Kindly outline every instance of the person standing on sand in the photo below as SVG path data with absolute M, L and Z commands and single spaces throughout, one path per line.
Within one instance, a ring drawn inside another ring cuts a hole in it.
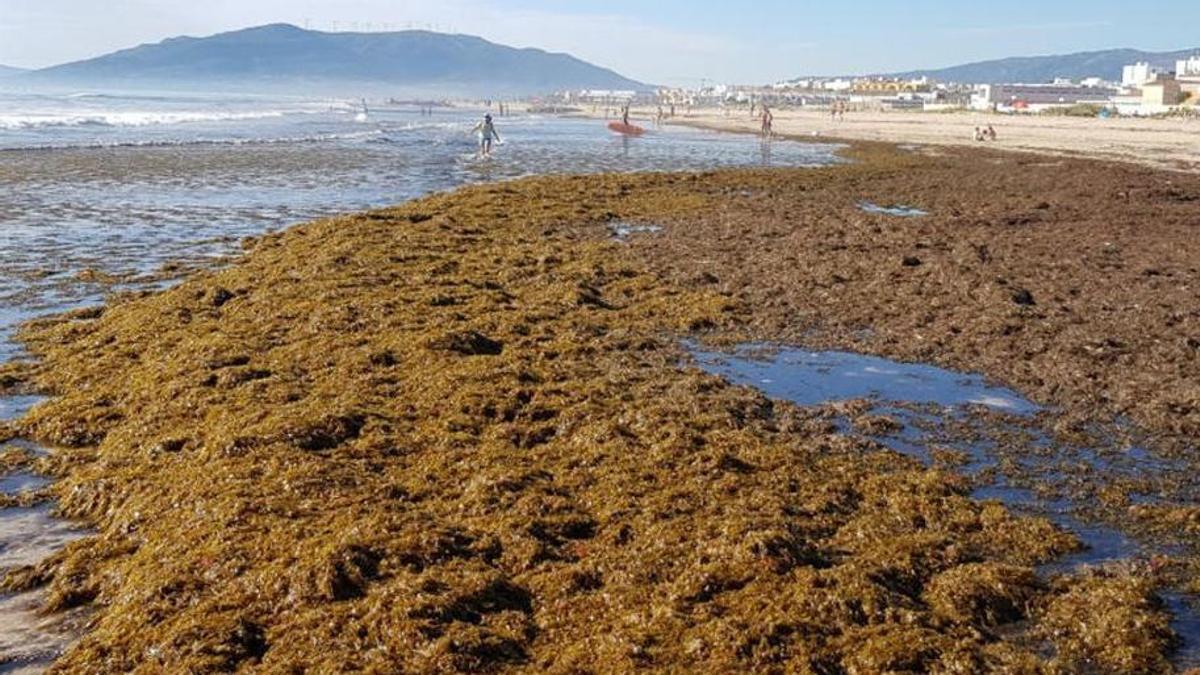
M 761 108 L 761 132 L 764 138 L 770 139 L 773 134 L 773 114 L 765 104 Z
M 490 157 L 494 141 L 498 143 L 501 139 L 493 124 L 492 115 L 489 113 L 484 116 L 483 121 L 476 125 L 473 130 L 478 136 L 479 140 L 479 155 L 482 157 Z

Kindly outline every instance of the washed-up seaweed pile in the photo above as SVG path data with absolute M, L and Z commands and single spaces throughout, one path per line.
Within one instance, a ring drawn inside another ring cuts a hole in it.
M 99 530 L 43 564 L 7 575 L 9 590 L 48 584 L 50 611 L 92 603 L 99 609 L 87 635 L 56 664 L 64 672 L 291 670 L 626 672 L 633 669 L 868 673 L 892 670 L 1062 672 L 1088 667 L 1115 672 L 1163 671 L 1172 636 L 1149 581 L 1130 570 L 1045 581 L 1032 568 L 1078 546 L 1074 537 L 1039 519 L 1013 517 L 999 504 L 970 501 L 965 480 L 841 433 L 818 413 L 779 404 L 683 365 L 680 335 L 746 336 L 792 314 L 784 285 L 752 293 L 736 279 L 761 264 L 757 222 L 783 239 L 809 226 L 787 218 L 784 200 L 809 205 L 807 191 L 829 180 L 869 193 L 918 161 L 864 156 L 859 167 L 806 172 L 533 179 L 436 196 L 393 209 L 311 223 L 249 243 L 246 257 L 229 269 L 193 278 L 171 290 L 32 325 L 23 334 L 40 362 L 0 370 L 8 389 L 34 388 L 55 396 L 9 430 L 59 448 L 36 466 L 60 478 L 52 489 L 65 515 L 87 521 Z M 683 257 L 651 259 L 642 243 L 608 242 L 605 222 L 668 222 L 663 242 L 725 234 L 707 250 L 718 270 Z M 844 237 L 861 261 L 842 275 L 853 280 L 888 238 L 882 225 L 854 225 L 846 218 Z M 753 280 L 826 270 L 824 260 L 799 259 Z M 905 297 L 889 268 L 890 285 L 874 284 L 875 305 Z M 881 335 L 903 312 L 878 312 Z M 950 307 L 927 279 L 923 299 Z M 845 326 L 869 325 L 864 314 L 848 311 Z M 1004 313 L 1005 324 L 1023 321 L 1019 308 Z
M 857 152 L 865 163 L 813 172 L 771 171 L 714 174 L 706 183 L 710 194 L 725 196 L 705 216 L 646 240 L 635 252 L 676 281 L 708 280 L 753 307 L 754 323 L 764 335 L 815 344 L 850 345 L 895 357 L 984 372 L 1072 414 L 1062 431 L 1076 431 L 1083 420 L 1126 415 L 1171 450 L 1190 451 L 1200 433 L 1200 177 L 1108 163 L 946 149 L 934 159 L 900 155 L 888 146 L 861 146 Z M 862 203 L 918 205 L 928 216 L 901 218 L 863 212 Z
M 1100 471 L 1079 493 L 1103 491 L 1108 516 L 1152 537 L 1181 538 L 1194 554 L 1200 547 L 1200 509 L 1192 500 L 1139 502 L 1138 495 L 1175 494 L 1197 469 L 1200 428 L 1200 177 L 1103 162 L 944 149 L 933 157 L 898 153 L 888 145 L 857 144 L 855 152 L 862 163 L 814 172 L 769 171 L 711 176 L 706 189 L 724 197 L 708 212 L 641 242 L 630 251 L 681 285 L 726 291 L 752 310 L 751 329 L 757 338 L 856 350 L 983 373 L 1015 387 L 1054 411 L 1054 441 L 1126 453 L 1134 443 L 1193 467 L 1190 472 L 1164 471 L 1151 486 L 1124 485 Z M 861 202 L 917 206 L 928 215 L 906 219 L 862 211 Z M 1184 584 L 1200 592 L 1200 571 Z

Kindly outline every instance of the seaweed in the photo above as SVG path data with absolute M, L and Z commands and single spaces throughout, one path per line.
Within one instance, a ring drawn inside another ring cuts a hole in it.
M 964 477 L 918 463 L 830 425 L 830 411 L 799 410 L 687 367 L 682 336 L 730 344 L 758 336 L 866 346 L 883 354 L 972 366 L 1086 415 L 1121 409 L 1165 436 L 1196 432 L 1195 361 L 1181 336 L 1195 333 L 1194 296 L 1159 287 L 1137 322 L 1099 308 L 1143 301 L 1153 278 L 1093 270 L 1100 224 L 1134 217 L 1141 203 L 1110 203 L 1096 181 L 1150 184 L 1154 173 L 1070 161 L 1078 171 L 1013 170 L 951 152 L 934 160 L 864 143 L 853 150 L 857 164 L 805 171 L 732 171 L 705 174 L 534 178 L 437 195 L 391 209 L 318 221 L 257 239 L 236 266 L 194 275 L 173 289 L 112 304 L 84 321 L 68 317 L 29 324 L 21 335 L 41 363 L 18 378 L 56 397 L 14 424 L 20 434 L 59 446 L 49 460 L 62 513 L 93 524 L 99 533 L 37 568 L 10 575 L 14 586 L 50 585 L 60 609 L 87 602 L 99 608 L 86 635 L 55 663 L 60 672 L 299 670 L 625 672 L 632 670 L 855 672 L 909 670 L 1053 672 L 1082 662 L 1130 672 L 1161 667 L 1172 642 L 1149 585 L 1101 578 L 1044 585 L 1029 569 L 1079 547 L 1078 539 L 1048 522 L 970 499 Z M 1055 210 L 1017 230 L 996 227 L 1005 206 L 975 188 L 991 181 L 1053 203 L 1080 203 L 1077 222 L 1054 222 Z M 921 221 L 884 226 L 854 207 L 862 195 L 928 205 Z M 1118 368 L 1104 368 L 1070 347 L 1102 333 L 1130 346 Z M 610 242 L 607 224 L 616 219 L 663 224 L 656 236 Z M 1157 266 L 1187 275 L 1188 243 L 1158 254 Z M 1156 234 L 1183 233 L 1184 202 L 1171 202 Z M 1114 232 L 1130 261 L 1144 257 L 1144 231 Z M 1020 280 L 1039 303 L 1017 308 L 1002 277 Z M 1025 623 L 1058 647 L 1050 654 L 1008 629 Z M 1146 330 L 1166 314 L 1186 314 L 1172 329 Z M 919 247 L 921 265 L 898 269 L 894 261 Z M 863 417 L 860 426 L 886 432 L 894 420 Z M 758 194 L 752 206 L 727 199 L 730 189 Z M 1079 265 L 1065 272 L 1064 249 Z

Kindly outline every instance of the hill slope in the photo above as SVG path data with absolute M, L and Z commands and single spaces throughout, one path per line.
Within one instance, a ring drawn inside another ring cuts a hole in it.
M 374 84 L 494 95 L 538 93 L 570 88 L 643 89 L 647 86 L 565 54 L 497 45 L 477 37 L 417 31 L 382 33 L 328 33 L 306 30 L 286 24 L 275 24 L 199 38 L 180 37 L 37 71 L 27 76 L 36 80 L 106 82 L 125 84 L 204 84 L 219 83 L 246 86 L 312 84 L 323 87 Z
M 1018 57 L 972 63 L 942 69 L 913 71 L 893 74 L 900 77 L 915 77 L 928 76 L 942 82 L 976 83 L 980 84 L 1010 82 L 1035 83 L 1052 81 L 1055 77 L 1064 77 L 1078 80 L 1087 77 L 1101 77 L 1107 80 L 1120 81 L 1123 66 L 1142 61 L 1148 62 L 1165 70 L 1173 70 L 1176 62 L 1197 53 L 1196 49 L 1167 52 L 1147 52 L 1131 49 L 1115 49 L 1071 54 L 1028 57 Z
M 0 77 L 5 77 L 15 75 L 26 71 L 24 69 L 16 68 L 8 66 L 0 65 Z

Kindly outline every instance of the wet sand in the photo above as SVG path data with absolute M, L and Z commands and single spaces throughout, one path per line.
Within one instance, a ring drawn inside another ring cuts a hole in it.
M 1070 157 L 1086 157 L 1135 163 L 1175 171 L 1200 172 L 1200 118 L 1155 119 L 1115 118 L 1110 119 L 1078 118 L 1036 115 L 1001 115 L 966 111 L 918 113 L 910 112 L 848 112 L 842 120 L 833 120 L 827 111 L 781 110 L 775 111 L 774 130 L 780 134 L 799 137 L 818 137 L 957 147 L 985 145 L 993 149 Z M 672 122 L 726 131 L 759 131 L 760 120 L 750 118 L 748 110 L 732 111 L 727 117 L 721 110 L 702 110 L 679 114 Z M 983 144 L 974 140 L 974 127 L 992 125 L 997 129 L 998 141 Z M 644 120 L 653 119 L 653 110 L 641 110 L 637 116 Z
M 883 420 L 858 419 L 858 432 L 831 425 L 828 410 L 787 404 L 704 373 L 689 362 L 684 338 L 716 346 L 762 341 L 851 349 L 983 373 L 1058 411 L 1047 423 L 1062 436 L 1086 435 L 1118 416 L 1132 420 L 1150 448 L 1192 462 L 1200 423 L 1199 178 L 1092 161 L 941 149 L 937 155 L 859 143 L 852 164 L 809 170 L 738 170 L 698 174 L 543 178 L 463 189 L 387 210 L 319 221 L 255 240 L 239 263 L 164 292 L 30 325 L 22 335 L 41 361 L 0 367 L 6 390 L 55 395 L 5 431 L 58 447 L 37 469 L 61 478 L 51 489 L 65 515 L 90 523 L 100 533 L 4 580 L 9 591 L 46 585 L 50 610 L 95 606 L 93 629 L 57 663 L 64 671 L 296 669 L 629 671 L 636 668 L 723 671 L 877 672 L 887 670 L 1166 672 L 1173 642 L 1168 613 L 1155 597 L 1164 583 L 1194 584 L 1195 505 L 1162 503 L 1147 511 L 1117 484 L 1105 502 L 1127 522 L 1183 539 L 1181 555 L 1047 578 L 1037 568 L 1079 548 L 1079 539 L 1050 522 L 970 498 L 971 486 L 947 461 L 930 468 L 871 439 Z M 863 210 L 861 203 L 920 208 L 915 219 Z

